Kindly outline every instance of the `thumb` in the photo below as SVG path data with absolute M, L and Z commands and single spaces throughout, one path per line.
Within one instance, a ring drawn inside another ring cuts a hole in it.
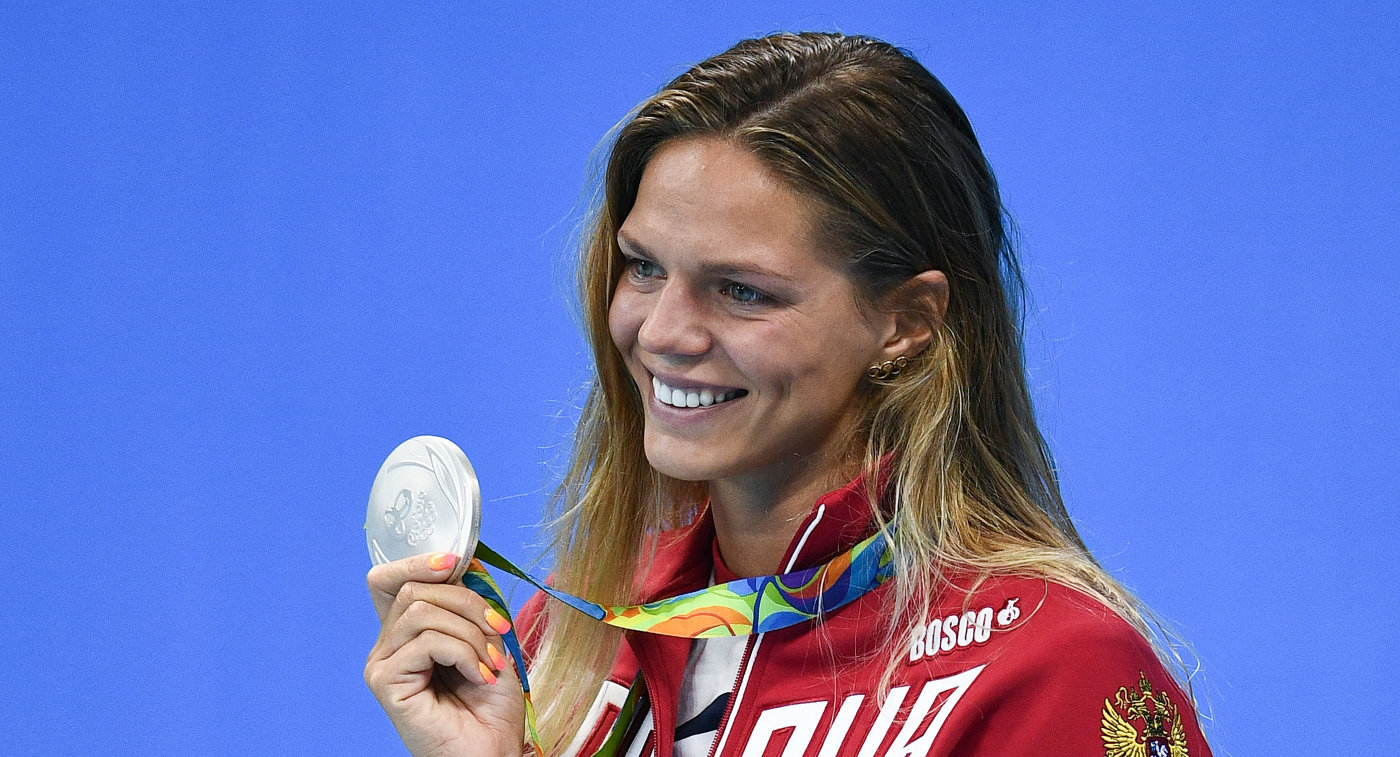
M 411 582 L 428 583 L 440 583 L 450 579 L 461 558 L 453 553 L 440 552 L 421 554 L 374 566 L 367 575 L 368 589 L 377 614 L 382 622 L 388 609 L 405 583 Z

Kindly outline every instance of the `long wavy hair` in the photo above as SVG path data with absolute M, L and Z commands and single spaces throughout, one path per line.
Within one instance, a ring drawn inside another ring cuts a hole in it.
M 926 313 L 936 332 L 930 347 L 893 380 L 865 384 L 850 451 L 871 483 L 884 480 L 878 527 L 897 517 L 892 608 L 891 634 L 871 654 L 885 653 L 891 671 L 913 627 L 950 588 L 947 576 L 1033 575 L 1064 584 L 1098 598 L 1151 639 L 1145 608 L 1092 558 L 1063 506 L 1052 458 L 1036 423 L 1023 367 L 1020 311 L 1024 286 L 995 180 L 963 111 L 940 82 L 906 52 L 874 38 L 804 32 L 747 40 L 691 68 L 640 105 L 616 132 L 602 179 L 602 192 L 581 243 L 578 284 L 596 372 L 578 424 L 569 470 L 554 502 L 553 577 L 560 588 L 610 605 L 638 602 L 638 578 L 661 531 L 690 522 L 704 502 L 705 485 L 669 479 L 652 470 L 643 452 L 643 401 L 607 328 L 610 301 L 624 264 L 615 236 L 634 203 L 643 171 L 660 146 L 673 139 L 715 137 L 750 152 L 793 190 L 814 203 L 824 245 L 842 254 L 863 305 L 877 308 L 896 287 L 923 271 L 942 270 L 950 285 L 945 314 Z M 537 633 L 533 673 L 543 738 L 551 754 L 560 751 L 578 728 L 619 647 L 619 632 L 551 602 Z

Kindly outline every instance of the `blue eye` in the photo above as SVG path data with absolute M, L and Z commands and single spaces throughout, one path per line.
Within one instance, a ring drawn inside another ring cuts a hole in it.
M 725 286 L 722 291 L 737 302 L 745 304 L 750 304 L 762 302 L 766 300 L 767 296 L 755 288 L 736 283 L 732 283 Z
M 659 274 L 659 267 L 651 261 L 639 258 L 633 258 L 628 261 L 632 275 L 638 278 L 649 278 Z

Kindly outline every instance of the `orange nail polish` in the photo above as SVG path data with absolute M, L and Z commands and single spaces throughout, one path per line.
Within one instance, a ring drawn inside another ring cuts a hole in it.
M 488 624 L 499 634 L 504 634 L 511 630 L 511 625 L 509 621 L 492 608 L 488 607 L 485 612 L 485 618 Z
M 478 662 L 479 670 L 483 678 L 487 684 L 495 684 L 497 681 L 497 677 L 487 666 L 484 662 Z
M 433 570 L 442 570 L 454 567 L 458 559 L 457 554 L 447 553 L 439 553 L 434 555 L 428 560 L 429 567 Z
M 507 664 L 507 660 L 493 644 L 488 643 L 488 652 L 493 668 L 498 671 L 504 670 Z

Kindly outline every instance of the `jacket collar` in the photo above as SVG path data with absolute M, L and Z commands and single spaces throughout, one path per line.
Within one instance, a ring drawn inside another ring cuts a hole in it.
M 873 529 L 873 509 L 867 496 L 865 479 L 863 476 L 818 498 L 796 531 L 780 563 L 780 573 L 819 566 L 869 536 Z M 684 527 L 662 534 L 651 566 L 643 583 L 642 597 L 648 602 L 709 586 L 713 566 L 716 580 L 722 582 L 737 578 L 719 559 L 712 516 L 708 504 L 695 521 Z
M 817 566 L 848 550 L 868 535 L 873 528 L 872 507 L 867 497 L 864 477 L 859 478 L 819 498 L 795 534 L 781 563 L 783 572 Z M 661 535 L 656 552 L 643 584 L 643 599 L 652 601 L 703 588 L 710 583 L 712 569 L 716 580 L 725 581 L 735 578 L 719 559 L 712 516 L 708 507 L 690 525 Z M 656 741 L 656 757 L 672 757 L 670 734 L 674 731 L 677 700 L 691 643 L 689 639 L 626 631 L 625 636 L 642 669 L 651 703 L 655 736 L 668 735 Z

